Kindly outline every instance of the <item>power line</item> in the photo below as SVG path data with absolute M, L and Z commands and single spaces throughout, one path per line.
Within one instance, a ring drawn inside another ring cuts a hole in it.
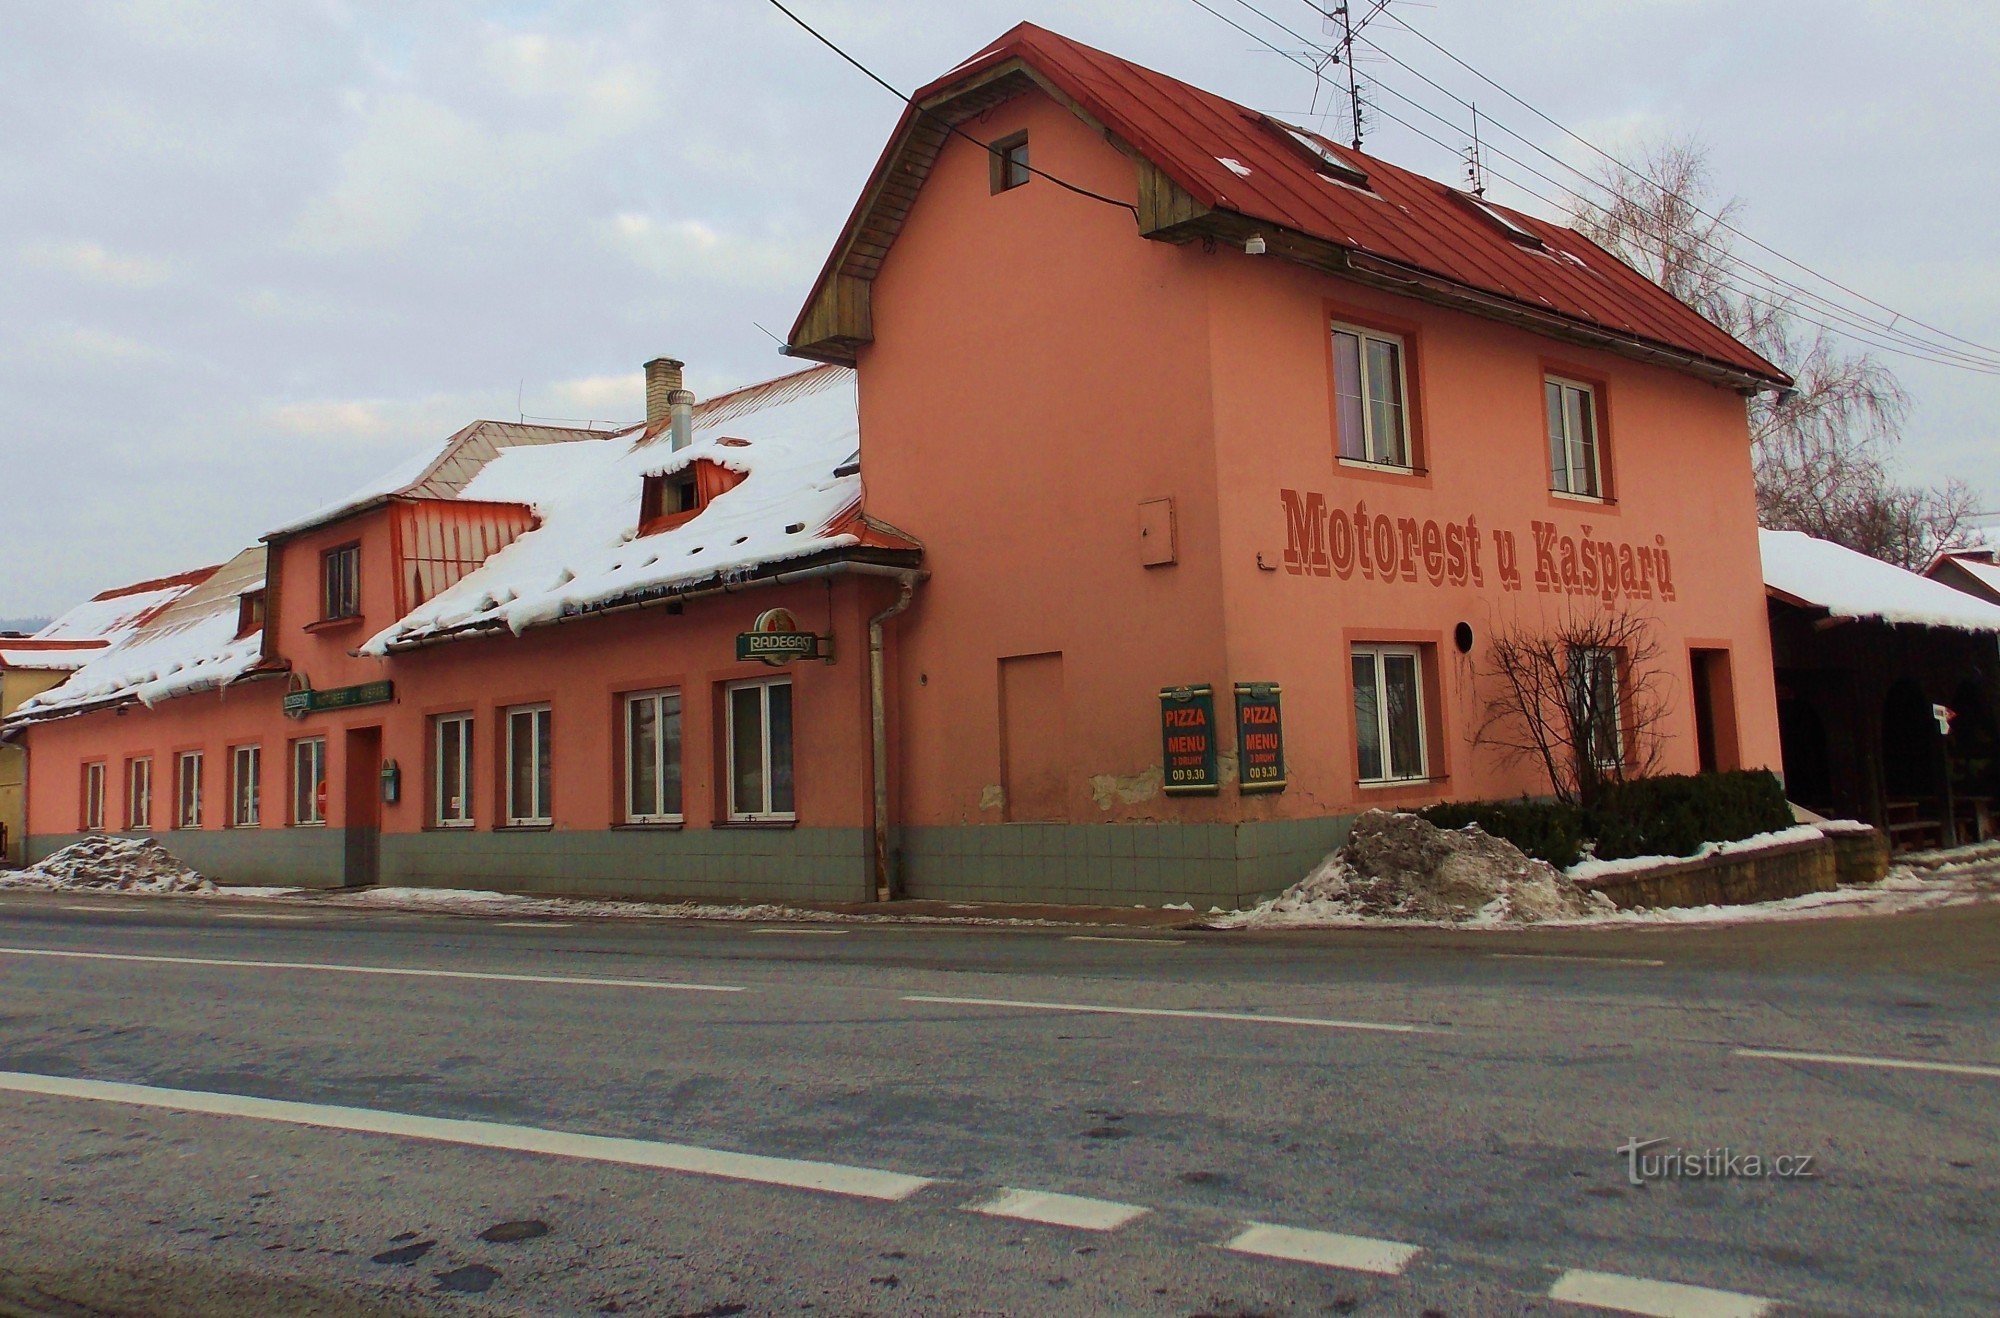
M 996 158 L 1000 154 L 990 145 L 980 141 L 937 113 L 917 104 L 912 96 L 900 91 L 803 19 L 779 0 L 769 0 L 772 6 L 824 46 L 921 115 L 943 127 L 948 134 L 957 136 Z M 1036 168 L 1024 161 L 1010 162 L 1034 176 L 1043 178 L 1073 193 L 1131 212 L 1136 218 L 1138 214 L 1136 204 L 1104 195 Z

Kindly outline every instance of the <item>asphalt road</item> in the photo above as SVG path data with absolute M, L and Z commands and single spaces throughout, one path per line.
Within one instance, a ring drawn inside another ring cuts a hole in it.
M 1373 932 L 1262 934 L 872 926 L 842 928 L 501 920 L 212 902 L 0 894 L 0 1314 L 207 1313 L 1587 1313 L 1556 1295 L 1669 1313 L 1794 1312 L 1999 1313 L 2000 907 L 1755 927 L 1484 934 Z M 1624 1143 L 1814 1159 L 1808 1178 L 1647 1178 L 1633 1186 Z

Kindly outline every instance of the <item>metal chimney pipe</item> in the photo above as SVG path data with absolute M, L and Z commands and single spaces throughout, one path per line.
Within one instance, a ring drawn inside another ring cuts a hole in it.
M 692 410 L 695 399 L 693 392 L 683 389 L 675 389 L 668 396 L 671 435 L 670 448 L 675 451 L 686 448 L 693 440 Z
M 646 393 L 646 421 L 651 425 L 667 418 L 670 411 L 672 393 L 683 390 L 683 361 L 662 357 L 646 362 L 644 366 Z

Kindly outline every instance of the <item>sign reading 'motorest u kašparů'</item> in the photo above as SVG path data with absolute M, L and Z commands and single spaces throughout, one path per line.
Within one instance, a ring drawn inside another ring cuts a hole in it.
M 1245 794 L 1283 790 L 1286 785 L 1280 706 L 1280 686 L 1276 683 L 1237 683 L 1234 688 L 1241 792 Z
M 389 679 L 351 686 L 316 690 L 309 688 L 285 693 L 282 702 L 283 712 L 295 717 L 310 713 L 385 703 L 394 700 L 394 684 Z
M 1160 693 L 1162 720 L 1164 771 L 1163 791 L 1169 794 L 1213 794 L 1221 790 L 1215 730 L 1213 688 L 1208 685 L 1163 688 Z

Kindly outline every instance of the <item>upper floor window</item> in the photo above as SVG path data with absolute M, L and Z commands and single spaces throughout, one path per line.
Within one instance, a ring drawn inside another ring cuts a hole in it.
M 359 616 L 359 544 L 350 544 L 327 551 L 322 555 L 323 621 Z
M 261 821 L 261 747 L 253 746 L 238 746 L 232 750 L 232 801 L 231 824 L 235 827 L 257 827 Z
M 698 459 L 672 474 L 647 476 L 642 494 L 640 535 L 648 535 L 672 529 L 693 518 L 714 499 L 742 482 L 746 476 L 714 462 Z
M 681 743 L 681 699 L 679 691 L 662 691 L 630 695 L 625 698 L 627 823 L 676 823 L 682 818 Z
M 1603 488 L 1595 393 L 1592 386 L 1555 377 L 1545 378 L 1545 398 L 1551 472 L 1551 491 L 1588 498 L 1603 498 Z
M 105 827 L 105 809 L 107 765 L 101 761 L 85 765 L 82 827 L 84 832 L 102 832 Z
M 242 639 L 262 630 L 266 622 L 266 593 L 262 588 L 245 592 L 239 596 L 237 639 Z
M 1404 645 L 1354 646 L 1351 655 L 1358 775 L 1362 783 L 1383 783 L 1426 779 L 1428 775 L 1428 727 L 1423 696 L 1423 657 L 1420 648 Z
M 1026 184 L 1030 178 L 1028 134 L 1023 131 L 993 142 L 989 147 L 991 168 L 991 191 L 996 194 Z
M 1572 651 L 1569 678 L 1573 735 L 1577 750 L 1600 770 L 1616 770 L 1624 761 L 1622 698 L 1620 676 L 1623 658 L 1619 649 L 1604 647 L 1578 647 Z
M 1407 415 L 1403 340 L 1394 336 L 1337 325 L 1333 330 L 1336 413 L 1340 457 L 1345 460 L 1405 468 L 1412 466 Z

